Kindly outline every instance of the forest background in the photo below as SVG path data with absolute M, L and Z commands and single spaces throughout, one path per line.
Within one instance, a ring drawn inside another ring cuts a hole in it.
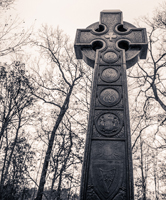
M 92 69 L 81 61 L 76 60 L 73 48 L 73 40 L 58 27 L 54 27 L 47 24 L 42 25 L 36 28 L 35 23 L 25 29 L 25 22 L 18 17 L 12 16 L 10 12 L 15 8 L 17 1 L 9 0 L 0 0 L 1 21 L 0 34 L 0 154 L 0 200 L 7 200 L 11 199 L 16 200 L 33 199 L 38 200 L 47 199 L 51 200 L 70 199 L 78 199 L 79 194 L 81 167 L 83 159 L 84 148 L 89 108 L 89 102 L 91 90 Z M 166 75 L 166 4 L 164 1 L 160 6 L 156 7 L 154 13 L 147 17 L 141 17 L 133 23 L 138 27 L 146 27 L 148 35 L 148 52 L 147 59 L 139 62 L 128 71 L 128 86 L 130 111 L 132 142 L 134 177 L 135 200 L 156 200 L 166 199 L 166 126 Z M 90 20 L 87 25 L 91 24 Z

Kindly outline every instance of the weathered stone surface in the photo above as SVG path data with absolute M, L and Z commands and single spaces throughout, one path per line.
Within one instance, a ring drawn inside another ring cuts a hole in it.
M 116 81 L 119 77 L 119 75 L 120 75 L 116 69 L 112 68 L 108 68 L 104 70 L 103 71 L 101 75 L 101 79 L 106 82 L 112 82 Z
M 119 102 L 120 98 L 120 95 L 117 90 L 116 90 L 112 88 L 107 88 L 103 90 L 102 90 L 99 96 L 99 99 L 101 103 L 107 106 L 111 106 L 115 105 Z
M 89 26 L 85 29 L 78 29 L 77 32 L 75 42 L 75 50 L 77 59 L 82 59 L 89 65 L 94 68 L 94 76 L 90 111 L 84 159 L 82 171 L 82 177 L 80 197 L 81 200 L 118 200 L 122 199 L 127 200 L 134 200 L 133 187 L 132 163 L 130 129 L 128 103 L 127 89 L 126 68 L 128 68 L 135 64 L 139 58 L 143 59 L 146 58 L 147 46 L 146 30 L 143 28 L 138 28 L 127 22 L 123 22 L 121 11 L 117 10 L 115 11 L 102 11 L 100 14 L 100 22 L 97 22 Z

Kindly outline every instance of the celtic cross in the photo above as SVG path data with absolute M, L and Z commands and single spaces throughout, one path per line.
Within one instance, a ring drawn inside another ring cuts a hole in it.
M 85 148 L 84 161 L 82 171 L 82 176 L 80 196 L 80 200 L 113 200 L 124 199 L 129 200 L 134 199 L 133 188 L 132 156 L 131 147 L 131 141 L 129 117 L 128 101 L 127 86 L 126 69 L 132 66 L 137 62 L 139 58 L 144 59 L 146 58 L 147 50 L 147 44 L 146 29 L 142 28 L 138 28 L 127 22 L 123 22 L 122 16 L 122 12 L 118 10 L 114 11 L 110 10 L 100 12 L 100 21 L 93 24 L 84 29 L 78 29 L 77 32 L 74 46 L 77 59 L 82 59 L 89 65 L 94 68 L 93 85 L 92 92 L 87 135 Z

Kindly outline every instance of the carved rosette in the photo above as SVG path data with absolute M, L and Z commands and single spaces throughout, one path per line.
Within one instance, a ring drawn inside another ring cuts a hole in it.
M 106 106 L 113 106 L 117 104 L 121 99 L 121 97 L 119 93 L 116 89 L 110 88 L 105 88 L 107 89 L 103 89 L 100 93 L 99 98 L 100 103 Z

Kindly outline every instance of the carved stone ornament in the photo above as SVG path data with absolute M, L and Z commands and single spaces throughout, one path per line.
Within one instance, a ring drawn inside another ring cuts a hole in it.
M 93 141 L 92 144 L 93 148 L 92 151 L 91 156 L 95 161 L 95 159 L 102 160 L 121 160 L 125 159 L 125 146 L 124 141 L 103 141 L 97 140 L 99 141 Z
M 117 81 L 119 79 L 120 73 L 118 73 L 118 71 L 116 69 L 112 68 L 106 68 L 108 69 L 104 69 L 101 75 L 101 79 L 104 81 L 109 83 Z
M 112 51 L 108 51 L 105 53 L 104 54 L 102 59 L 106 62 L 109 63 L 113 63 L 117 61 L 119 58 L 118 54 Z
M 107 88 L 107 89 L 102 90 L 99 96 L 99 101 L 103 104 L 107 106 L 112 106 L 117 104 L 120 100 L 121 99 L 119 94 L 117 90 L 111 88 Z
M 87 200 L 100 200 L 98 196 L 96 194 L 93 188 L 93 185 L 88 185 L 87 194 Z
M 94 163 L 92 163 L 92 169 L 93 167 L 92 174 L 92 181 L 94 186 L 94 190 L 99 197 L 101 198 L 101 200 L 109 199 L 109 200 L 113 198 L 117 193 L 122 183 L 123 173 L 123 169 L 124 165 L 122 162 L 118 161 L 94 161 Z
M 120 188 L 119 192 L 118 193 L 113 199 L 114 200 L 126 200 L 126 189 L 124 188 Z
M 107 136 L 111 136 L 115 135 L 120 131 L 122 127 L 122 123 L 120 119 L 117 115 L 114 114 L 109 112 L 110 113 L 106 113 L 99 116 L 96 121 L 96 127 L 97 129 L 102 135 Z

